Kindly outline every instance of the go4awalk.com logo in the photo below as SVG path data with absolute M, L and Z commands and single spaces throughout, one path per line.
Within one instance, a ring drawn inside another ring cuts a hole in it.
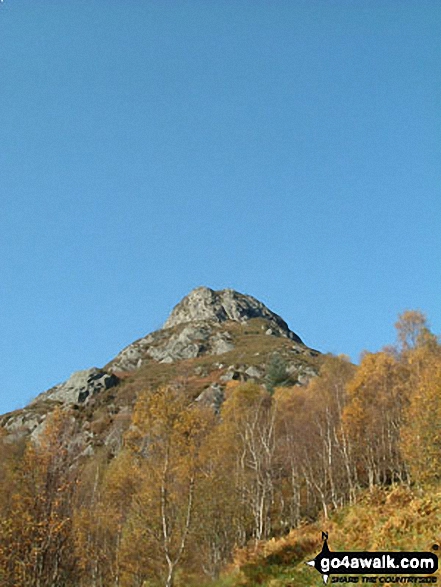
M 426 552 L 331 552 L 328 546 L 328 533 L 322 532 L 323 546 L 321 552 L 312 560 L 306 563 L 321 573 L 325 584 L 331 576 L 331 583 L 358 583 L 361 578 L 361 583 L 402 583 L 407 584 L 436 583 L 438 578 L 429 576 L 438 570 L 438 558 L 434 553 Z M 339 577 L 339 575 L 370 575 L 385 575 L 378 577 Z M 422 576 L 399 576 L 401 575 L 426 575 Z

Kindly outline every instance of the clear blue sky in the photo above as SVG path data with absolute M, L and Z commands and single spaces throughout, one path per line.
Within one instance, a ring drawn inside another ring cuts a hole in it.
M 173 306 L 194 287 L 231 288 L 256 296 L 281 315 L 308 345 L 324 351 L 348 354 L 356 362 L 363 348 L 374 351 L 393 341 L 396 315 L 409 308 L 425 311 L 435 333 L 441 333 L 441 3 L 437 0 L 4 0 L 0 5 L 0 337 L 1 371 L 0 412 L 15 409 L 77 370 L 104 364 L 130 342 L 161 326 Z

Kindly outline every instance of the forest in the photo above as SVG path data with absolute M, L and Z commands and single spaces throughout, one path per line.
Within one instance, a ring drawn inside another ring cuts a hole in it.
M 441 346 L 421 311 L 406 311 L 397 319 L 397 343 L 378 352 L 364 354 L 356 366 L 343 356 L 325 355 L 318 376 L 302 387 L 283 379 L 283 365 L 268 384 L 228 381 L 225 400 L 218 412 L 193 400 L 184 377 L 139 393 L 118 453 L 110 458 L 105 451 L 89 457 L 76 431 L 80 425 L 72 408 L 57 408 L 51 413 L 40 437 L 11 444 L 5 430 L 0 430 L 0 583 L 2 587 L 177 587 L 218 584 L 233 562 L 259 551 L 263 545 L 297 532 L 318 519 L 324 524 L 344 508 L 356 508 L 362 499 L 386 488 L 418 491 L 420 496 L 439 487 L 441 474 Z

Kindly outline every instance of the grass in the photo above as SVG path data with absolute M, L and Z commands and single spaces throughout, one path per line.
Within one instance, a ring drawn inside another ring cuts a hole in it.
M 294 362 L 301 366 L 309 366 L 318 370 L 322 360 L 322 356 L 283 337 L 265 335 L 264 332 L 267 327 L 266 321 L 261 319 L 253 319 L 242 325 L 234 322 L 222 325 L 222 329 L 230 334 L 234 347 L 231 351 L 218 355 L 205 355 L 192 359 L 182 360 L 171 363 L 160 363 L 150 360 L 134 372 L 116 375 L 124 377 L 117 393 L 117 401 L 126 405 L 132 404 L 139 391 L 143 389 L 154 389 L 175 379 L 181 378 L 188 384 L 189 392 L 193 394 L 199 393 L 213 382 L 217 381 L 230 365 L 238 368 L 243 365 L 264 367 L 271 357 L 276 352 L 289 361 Z M 225 367 L 219 369 L 220 364 Z
M 379 489 L 362 494 L 356 504 L 335 512 L 328 521 L 321 520 L 313 524 L 307 524 L 290 532 L 288 536 L 260 544 L 256 547 L 243 550 L 237 553 L 233 564 L 222 580 L 210 584 L 210 587 L 314 587 L 324 585 L 321 575 L 304 563 L 313 558 L 321 549 L 321 530 L 327 531 L 329 535 L 328 543 L 331 551 L 422 551 L 441 552 L 433 549 L 434 545 L 441 547 L 441 487 L 437 487 L 426 493 L 403 486 L 396 486 L 388 489 Z M 432 576 L 440 581 L 441 575 L 439 570 Z

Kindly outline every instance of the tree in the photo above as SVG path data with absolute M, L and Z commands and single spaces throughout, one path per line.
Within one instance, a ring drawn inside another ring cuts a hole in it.
M 75 423 L 70 412 L 57 409 L 46 418 L 44 429 L 35 440 L 29 440 L 23 457 L 16 470 L 14 481 L 15 491 L 11 497 L 7 518 L 1 519 L 0 532 L 0 556 L 3 573 L 3 585 L 18 587 L 51 587 L 55 585 L 62 587 L 73 584 L 75 580 L 77 562 L 72 545 L 72 515 L 77 476 L 77 469 L 73 463 L 79 448 L 73 445 L 72 440 Z
M 398 348 L 400 352 L 405 352 L 414 349 L 419 346 L 426 344 L 435 338 L 431 333 L 429 329 L 426 316 L 422 312 L 415 310 L 407 310 L 398 316 L 398 321 L 394 324 L 397 332 L 397 338 Z
M 366 353 L 354 377 L 347 386 L 348 402 L 343 415 L 343 428 L 351 443 L 352 454 L 357 464 L 357 475 L 360 482 L 372 488 L 374 484 L 381 484 L 407 480 L 407 475 L 400 449 L 400 430 L 403 420 L 403 411 L 408 402 L 409 390 L 408 382 L 409 370 L 407 365 L 384 351 L 376 354 Z
M 108 464 L 106 452 L 98 455 L 84 467 L 78 493 L 74 515 L 74 542 L 78 560 L 79 576 L 81 586 L 88 587 L 119 586 L 121 580 L 120 549 L 123 528 L 130 508 L 133 496 L 139 486 L 140 480 L 138 468 L 127 451 L 123 451 Z
M 265 378 L 265 386 L 269 393 L 273 393 L 276 387 L 288 386 L 292 384 L 291 379 L 287 371 L 287 367 L 286 362 L 280 354 L 277 353 L 273 354 L 267 367 Z
M 325 358 L 318 377 L 312 379 L 306 391 L 310 408 L 310 433 L 316 437 L 316 446 L 313 453 L 308 454 L 304 466 L 305 474 L 307 481 L 316 491 L 320 499 L 325 516 L 327 516 L 327 504 L 331 503 L 335 509 L 347 500 L 348 495 L 352 500 L 355 492 L 356 474 L 349 439 L 345 429 L 341 426 L 343 413 L 348 400 L 346 388 L 348 383 L 353 377 L 355 369 L 347 358 L 329 356 Z
M 196 488 L 196 502 L 193 537 L 191 551 L 198 554 L 194 564 L 213 580 L 217 579 L 226 563 L 230 561 L 234 548 L 245 543 L 246 539 L 246 516 L 241 498 L 242 494 L 238 492 L 238 488 L 235 482 L 235 467 L 236 461 L 232 438 L 227 434 L 224 426 L 214 426 L 202 447 L 201 455 L 201 476 Z
M 274 501 L 274 457 L 276 445 L 275 432 L 275 416 L 274 403 L 270 394 L 255 383 L 245 383 L 234 388 L 222 406 L 220 432 L 227 447 L 226 453 L 230 460 L 231 472 L 230 477 L 236 488 L 236 493 L 242 510 L 243 532 L 242 540 L 251 535 L 257 541 L 267 537 L 271 530 L 271 511 Z
M 411 382 L 410 401 L 404 412 L 404 421 L 401 430 L 401 447 L 405 460 L 414 482 L 423 486 L 437 484 L 441 479 L 441 349 L 439 345 L 429 344 L 429 345 L 417 347 L 407 354 L 407 360 L 412 372 Z
M 177 569 L 182 563 L 194 523 L 196 504 L 196 489 L 200 479 L 201 463 L 201 449 L 214 421 L 213 412 L 190 402 L 182 386 L 170 385 L 159 389 L 154 393 L 141 394 L 134 410 L 131 430 L 127 438 L 128 449 L 137 461 L 141 478 L 140 486 L 133 498 L 121 545 L 122 559 L 126 572 L 143 580 L 147 578 L 146 573 L 162 578 L 165 587 L 172 587 Z M 139 566 L 144 567 L 144 577 Z
M 275 459 L 279 466 L 279 473 L 277 492 L 279 519 L 278 532 L 284 532 L 297 526 L 306 512 L 305 501 L 305 478 L 304 473 L 305 445 L 311 445 L 310 424 L 311 413 L 309 409 L 307 390 L 303 387 L 280 387 L 275 390 L 274 397 L 276 413 L 276 450 Z

